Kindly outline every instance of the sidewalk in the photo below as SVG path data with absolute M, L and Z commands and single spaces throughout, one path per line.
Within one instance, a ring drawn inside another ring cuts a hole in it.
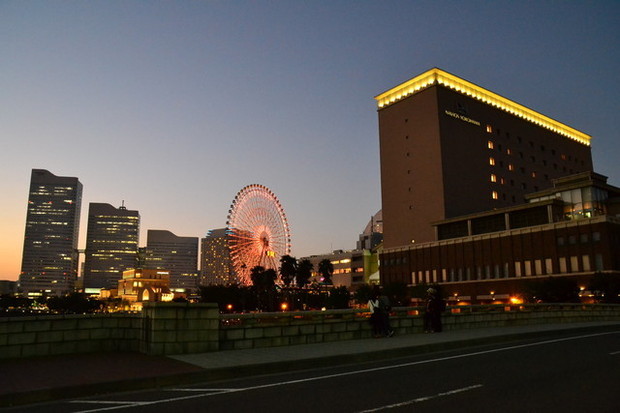
M 521 338 L 542 338 L 550 332 L 587 333 L 599 331 L 620 331 L 620 322 L 591 322 L 586 323 L 539 325 L 451 331 L 433 334 L 419 334 L 396 336 L 391 338 L 354 340 L 303 345 L 170 356 L 151 356 L 138 353 L 107 353 L 71 355 L 37 358 L 0 360 L 0 407 L 91 395 L 228 379 L 238 377 L 279 372 L 291 370 L 384 359 L 474 345 L 505 342 Z

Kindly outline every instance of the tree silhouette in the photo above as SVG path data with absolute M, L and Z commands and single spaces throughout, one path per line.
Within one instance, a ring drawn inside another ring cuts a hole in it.
M 331 278 L 334 271 L 333 265 L 329 259 L 324 259 L 319 262 L 318 267 L 318 271 L 321 276 L 323 279 L 323 283 L 326 284 L 332 284 L 332 282 Z
M 297 273 L 296 282 L 298 287 L 302 288 L 307 285 L 312 274 L 313 266 L 312 262 L 307 259 L 303 259 L 298 262 L 297 269 Z
M 279 270 L 281 279 L 284 285 L 287 287 L 291 284 L 295 277 L 297 272 L 297 259 L 288 255 L 285 255 L 280 258 L 281 265 Z

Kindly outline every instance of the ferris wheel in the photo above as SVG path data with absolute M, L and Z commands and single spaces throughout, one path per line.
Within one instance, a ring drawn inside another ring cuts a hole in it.
M 231 205 L 227 221 L 228 242 L 233 270 L 239 283 L 245 285 L 251 284 L 250 273 L 251 269 L 256 266 L 261 266 L 267 269 L 277 269 L 281 256 L 290 254 L 290 231 L 284 211 L 279 201 L 273 192 L 263 185 L 252 184 L 245 187 L 238 192 Z

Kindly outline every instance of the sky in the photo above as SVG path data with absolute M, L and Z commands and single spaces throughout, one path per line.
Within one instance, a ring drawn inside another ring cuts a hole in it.
M 147 229 L 166 229 L 180 236 L 204 237 L 210 229 L 225 227 L 229 207 L 238 190 L 249 184 L 263 184 L 272 190 L 281 202 L 292 230 L 292 255 L 299 257 L 352 248 L 372 215 L 381 209 L 377 114 L 373 97 L 431 68 L 438 67 L 593 136 L 592 153 L 596 171 L 609 177 L 609 182 L 620 187 L 619 99 L 620 93 L 620 1 L 293 1 L 42 1 L 0 0 L 0 279 L 17 280 L 20 268 L 31 169 L 46 169 L 57 175 L 78 177 L 84 188 L 79 247 L 84 249 L 89 202 L 103 202 L 138 210 L 141 216 L 141 246 L 145 245 Z

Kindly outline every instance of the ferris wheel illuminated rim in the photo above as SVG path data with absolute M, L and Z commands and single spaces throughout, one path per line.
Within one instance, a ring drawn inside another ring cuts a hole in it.
M 254 266 L 261 266 L 267 269 L 277 269 L 281 256 L 290 254 L 290 229 L 283 208 L 276 196 L 270 189 L 263 185 L 253 184 L 245 187 L 238 192 L 231 205 L 227 221 L 228 242 L 232 266 L 238 282 L 243 285 L 251 285 L 250 272 Z

